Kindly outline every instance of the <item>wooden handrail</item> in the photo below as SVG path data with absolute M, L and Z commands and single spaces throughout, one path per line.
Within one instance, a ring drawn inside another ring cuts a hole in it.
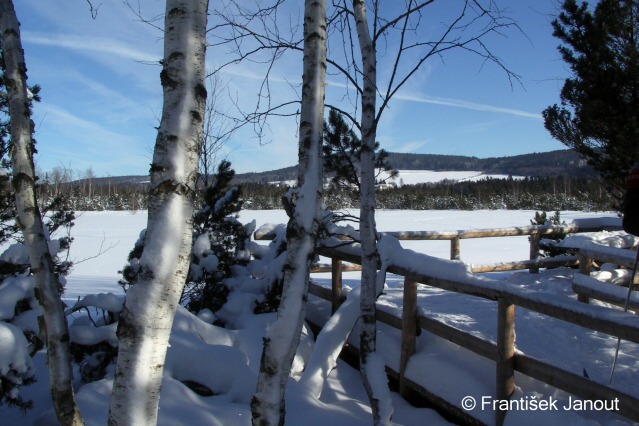
M 572 224 L 570 225 L 535 225 L 516 227 L 460 230 L 452 231 L 407 231 L 379 232 L 380 237 L 386 235 L 395 237 L 399 240 L 451 240 L 456 238 L 465 239 L 495 237 L 520 236 L 539 235 L 541 236 L 558 235 L 564 235 L 572 233 L 593 232 L 597 232 L 605 229 L 610 230 L 611 228 L 607 226 L 586 227 Z
M 500 298 L 509 303 L 568 322 L 628 340 L 639 344 L 639 316 L 628 313 L 611 311 L 604 307 L 574 303 L 564 300 L 558 300 L 554 297 L 543 292 L 509 286 L 505 286 L 500 282 L 480 277 L 469 276 L 463 281 L 416 273 L 412 265 L 404 265 L 392 264 L 387 266 L 387 272 L 404 277 L 409 280 L 450 291 L 476 296 L 495 301 Z M 345 260 L 355 264 L 361 264 L 361 258 L 353 247 L 339 248 L 321 247 L 317 249 L 319 254 L 328 257 Z
M 378 237 L 391 236 L 400 240 L 425 241 L 450 240 L 450 260 L 461 260 L 460 249 L 460 239 L 467 239 L 521 236 L 530 236 L 530 255 L 527 261 L 504 262 L 492 265 L 478 265 L 473 267 L 473 272 L 488 272 L 527 269 L 535 274 L 540 268 L 562 266 L 575 266 L 577 262 L 575 258 L 557 263 L 556 259 L 539 258 L 541 236 L 566 235 L 572 233 L 595 232 L 606 230 L 621 230 L 621 226 L 580 226 L 576 224 L 568 225 L 535 225 L 516 227 L 445 231 L 404 231 L 378 232 Z M 276 235 L 275 227 L 264 227 L 255 231 L 254 240 L 273 240 Z M 342 241 L 353 241 L 351 237 L 341 236 L 333 237 Z
M 530 235 L 530 259 L 491 265 L 466 265 L 467 274 L 457 278 L 445 276 L 439 272 L 420 273 L 400 256 L 400 260 L 387 266 L 386 271 L 405 278 L 403 308 L 401 319 L 381 309 L 377 309 L 377 320 L 402 331 L 398 377 L 401 393 L 405 395 L 408 387 L 419 390 L 423 388 L 406 377 L 406 367 L 415 350 L 417 330 L 421 328 L 496 362 L 496 395 L 498 399 L 508 399 L 514 388 L 514 370 L 585 399 L 618 400 L 618 413 L 639 422 L 639 401 L 636 397 L 515 351 L 514 339 L 515 321 L 514 311 L 517 306 L 633 342 L 639 343 L 639 316 L 628 313 L 557 298 L 546 293 L 504 285 L 496 281 L 474 276 L 470 272 L 480 272 L 529 269 L 532 273 L 549 266 L 572 266 L 579 263 L 581 272 L 587 273 L 592 263 L 592 253 L 582 250 L 575 256 L 564 256 L 553 258 L 539 258 L 541 236 L 620 229 L 620 227 L 585 227 L 572 224 L 557 226 L 533 226 L 455 231 L 399 232 L 380 232 L 379 236 L 392 236 L 400 240 L 451 240 L 451 259 L 460 260 L 460 239 Z M 417 284 L 426 285 L 496 301 L 498 308 L 497 342 L 492 342 L 420 314 L 417 305 Z M 341 286 L 341 275 L 346 266 L 342 262 L 350 262 L 349 269 L 355 271 L 362 262 L 358 244 L 344 244 L 344 238 L 324 242 L 315 250 L 318 254 L 332 259 L 332 290 L 311 283 L 310 293 L 332 302 L 333 313 L 345 298 Z M 255 239 L 273 239 L 274 233 L 255 233 Z M 496 412 L 496 422 L 499 426 L 503 423 L 506 412 Z M 431 257 L 410 252 L 425 259 Z M 461 269 L 465 266 L 460 262 L 455 262 Z M 329 271 L 326 266 L 317 270 Z M 413 263 L 417 259 L 411 254 Z
M 516 352 L 514 344 L 514 308 L 518 306 L 591 329 L 639 343 L 639 316 L 602 307 L 583 304 L 568 300 L 559 300 L 548 294 L 506 286 L 496 281 L 472 276 L 470 272 L 464 279 L 449 279 L 445 277 L 420 274 L 408 265 L 392 264 L 387 266 L 387 272 L 405 277 L 404 310 L 401 319 L 378 308 L 377 319 L 402 331 L 402 341 L 399 374 L 400 391 L 405 392 L 407 387 L 414 387 L 414 383 L 405 377 L 406 367 L 415 347 L 416 332 L 413 324 L 496 362 L 496 396 L 500 399 L 507 399 L 514 388 L 514 370 L 583 398 L 605 400 L 618 399 L 618 413 L 639 422 L 639 400 L 635 397 L 602 384 L 595 383 L 578 375 Z M 417 283 L 497 301 L 498 305 L 498 327 L 496 344 L 435 320 L 416 313 L 416 287 Z M 356 246 L 321 247 L 317 250 L 321 255 L 358 264 L 362 262 Z M 334 293 L 313 284 L 311 292 L 328 300 L 335 300 Z M 502 424 L 506 413 L 499 411 L 496 415 L 496 424 Z
M 398 231 L 378 232 L 378 236 L 392 236 L 400 240 L 451 240 L 456 238 L 463 239 L 516 236 L 539 235 L 545 236 L 554 235 L 564 235 L 572 233 L 595 232 L 606 230 L 622 230 L 621 226 L 581 226 L 574 224 L 568 225 L 535 225 L 515 227 L 477 229 L 446 231 Z M 259 229 L 254 232 L 254 240 L 272 240 L 275 236 L 275 232 L 269 227 L 266 231 Z

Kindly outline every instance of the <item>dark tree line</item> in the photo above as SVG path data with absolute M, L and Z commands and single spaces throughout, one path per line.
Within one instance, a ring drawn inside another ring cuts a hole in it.
M 580 177 L 558 176 L 554 177 L 532 177 L 521 179 L 503 179 L 489 178 L 478 181 L 444 181 L 376 190 L 377 205 L 383 209 L 446 210 L 455 209 L 467 210 L 490 209 L 515 209 L 602 211 L 614 209 L 614 198 L 596 179 Z M 76 211 L 143 210 L 147 208 L 147 189 L 142 185 L 124 185 L 120 187 L 102 188 L 97 186 L 91 195 L 85 194 L 72 185 L 62 187 L 68 206 Z M 281 197 L 287 191 L 287 186 L 264 183 L 240 183 L 240 187 L 243 195 L 243 208 L 252 210 L 282 209 Z M 359 198 L 355 191 L 347 189 L 334 189 L 326 193 L 325 202 L 327 209 L 359 208 Z

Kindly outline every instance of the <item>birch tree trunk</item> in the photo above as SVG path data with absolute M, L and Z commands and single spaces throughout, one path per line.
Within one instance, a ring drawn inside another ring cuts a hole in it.
M 208 0 L 166 0 L 163 68 L 160 75 L 164 95 L 163 110 L 151 167 L 151 188 L 149 196 L 148 223 L 138 282 L 129 288 L 124 309 L 120 316 L 118 331 L 119 347 L 117 367 L 109 413 L 109 425 L 156 425 L 164 363 L 172 324 L 187 274 L 192 243 L 192 214 L 198 163 L 199 146 L 201 142 L 206 95 L 205 80 L 205 59 Z
M 289 203 L 293 207 L 287 228 L 287 256 L 284 272 L 282 298 L 276 320 L 269 329 L 265 338 L 256 392 L 251 403 L 253 425 L 282 425 L 285 418 L 285 390 L 294 356 L 298 346 L 305 313 L 305 306 L 308 294 L 310 264 L 313 259 L 321 208 L 323 175 L 321 150 L 322 144 L 326 62 L 326 0 L 306 0 L 304 20 L 304 48 L 302 102 L 300 116 L 299 161 L 298 185 L 289 195 Z
M 376 354 L 376 300 L 379 292 L 376 285 L 378 256 L 376 244 L 375 201 L 375 169 L 374 154 L 376 134 L 376 97 L 377 93 L 376 50 L 370 35 L 365 4 L 364 0 L 353 0 L 353 9 L 362 60 L 363 88 L 362 92 L 361 139 L 362 146 L 361 155 L 360 227 L 362 254 L 361 295 L 360 306 L 362 326 L 360 337 L 360 369 L 371 406 L 374 424 L 387 424 L 390 420 L 390 413 L 385 410 L 380 410 L 380 392 L 376 391 L 374 382 L 371 378 L 371 374 L 386 374 L 375 370 L 379 368 L 379 363 L 371 361 Z
M 11 127 L 13 180 L 18 218 L 18 223 L 23 233 L 25 245 L 29 255 L 31 270 L 36 283 L 38 300 L 43 310 L 46 333 L 47 352 L 52 399 L 58 420 L 63 425 L 79 425 L 83 424 L 79 409 L 76 404 L 72 383 L 73 377 L 70 363 L 68 327 L 61 298 L 61 285 L 54 271 L 54 263 L 48 248 L 40 212 L 35 198 L 35 176 L 33 160 L 32 121 L 26 82 L 27 78 L 25 60 L 20 38 L 19 23 L 11 0 L 0 0 L 0 27 L 5 65 L 5 82 L 8 92 Z

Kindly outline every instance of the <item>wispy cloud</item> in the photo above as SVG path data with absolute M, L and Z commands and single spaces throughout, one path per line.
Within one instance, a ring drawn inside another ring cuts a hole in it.
M 36 130 L 36 138 L 38 139 L 39 161 L 44 169 L 56 166 L 56 161 L 69 162 L 73 168 L 84 167 L 92 164 L 98 172 L 104 173 L 113 167 L 120 169 L 122 174 L 126 174 L 125 169 L 133 169 L 141 164 L 145 164 L 149 162 L 144 156 L 144 140 L 140 132 L 130 133 L 128 128 L 118 128 L 116 132 L 95 121 L 80 117 L 71 112 L 59 107 L 43 103 L 37 105 L 36 112 L 41 118 Z
M 395 99 L 406 101 L 446 106 L 465 109 L 487 112 L 494 112 L 541 120 L 542 118 L 541 114 L 537 113 L 532 113 L 516 109 L 507 108 L 484 104 L 481 104 L 457 99 L 434 97 L 404 93 L 398 93 L 395 97 Z
M 104 53 L 136 61 L 151 62 L 156 62 L 161 58 L 161 53 L 157 54 L 147 51 L 135 49 L 129 45 L 119 41 L 104 37 L 91 37 L 68 34 L 53 34 L 49 33 L 45 34 L 34 32 L 24 31 L 22 35 L 23 42 L 44 46 L 49 46 L 78 51 L 97 53 Z

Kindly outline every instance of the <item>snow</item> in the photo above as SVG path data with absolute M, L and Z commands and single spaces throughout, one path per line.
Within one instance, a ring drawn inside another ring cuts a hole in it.
M 14 315 L 15 306 L 18 301 L 26 298 L 29 293 L 32 293 L 35 287 L 35 281 L 32 276 L 19 275 L 6 279 L 0 286 L 0 320 L 4 320 L 11 319 Z
M 26 247 L 23 244 L 17 243 L 13 244 L 3 252 L 0 256 L 0 261 L 8 262 L 16 264 L 29 264 L 29 259 Z
M 376 175 L 376 181 L 384 180 L 388 184 L 393 183 L 398 186 L 428 183 L 438 183 L 446 180 L 451 181 L 479 181 L 485 179 L 506 179 L 511 177 L 514 179 L 524 179 L 524 176 L 512 176 L 501 174 L 486 174 L 480 171 L 446 171 L 424 170 L 398 170 L 398 176 L 391 179 L 388 172 L 377 170 Z M 296 180 L 285 180 L 283 181 L 271 181 L 270 184 L 287 187 L 292 187 L 296 185 Z
M 423 170 L 399 170 L 398 176 L 393 179 L 389 179 L 389 174 L 383 171 L 375 178 L 378 180 L 386 180 L 386 183 L 395 182 L 398 186 L 409 185 L 414 185 L 424 183 L 437 183 L 445 180 L 460 181 L 477 181 L 490 178 L 501 179 L 505 179 L 509 177 L 508 175 L 490 174 L 485 174 L 480 171 L 445 171 Z M 512 177 L 515 179 L 523 179 L 523 177 Z
M 250 409 L 248 403 L 254 391 L 264 333 L 275 318 L 275 314 L 252 315 L 252 307 L 272 272 L 256 264 L 250 273 L 263 277 L 249 282 L 239 273 L 232 281 L 229 303 L 218 313 L 201 312 L 197 317 L 178 307 L 168 351 L 160 405 L 159 424 L 250 425 Z M 145 213 L 93 212 L 80 215 L 73 230 L 72 257 L 84 261 L 76 264 L 66 284 L 64 299 L 69 306 L 75 305 L 79 296 L 96 295 L 82 300 L 75 306 L 73 339 L 89 340 L 99 338 L 112 344 L 113 324 L 87 330 L 86 309 L 102 308 L 117 313 L 121 309 L 122 291 L 117 283 L 119 272 L 146 222 Z M 296 358 L 287 393 L 287 425 L 371 425 L 369 404 L 359 374 L 338 359 L 336 368 L 321 364 L 342 338 L 328 333 L 314 344 L 307 330 Z M 585 371 L 592 380 L 607 384 L 617 338 L 517 307 L 516 312 L 517 351 L 579 374 Z M 571 288 L 574 269 L 559 268 L 535 274 L 526 272 L 487 274 L 487 278 L 473 278 L 464 264 L 447 260 L 451 250 L 448 241 L 401 241 L 402 251 L 393 239 L 385 238 L 380 247 L 382 257 L 419 271 L 481 282 L 488 287 L 497 285 L 560 305 L 573 306 L 575 297 Z M 424 331 L 417 339 L 417 351 L 408 364 L 407 376 L 459 406 L 465 396 L 494 398 L 495 363 Z M 535 211 L 378 211 L 376 217 L 379 231 L 435 231 L 529 225 Z M 493 342 L 496 338 L 496 302 L 430 287 L 420 286 L 417 299 L 420 313 Z M 529 255 L 527 236 L 461 240 L 461 259 L 467 263 L 493 263 L 526 259 Z M 34 408 L 24 416 L 18 410 L 0 407 L 0 415 L 6 424 L 53 423 L 44 352 L 38 352 L 31 362 L 39 382 L 21 389 L 22 397 L 34 400 Z M 506 417 L 506 425 L 549 424 L 630 424 L 628 420 L 605 411 L 512 411 Z M 77 386 L 77 397 L 87 425 L 105 424 L 114 370 L 110 368 L 106 379 Z M 639 393 L 639 345 L 623 340 L 613 386 L 636 397 Z M 392 422 L 403 425 L 449 424 L 432 410 L 412 407 L 394 393 L 382 399 L 393 407 Z M 515 398 L 556 399 L 561 407 L 571 396 L 517 373 Z M 398 370 L 400 331 L 378 323 L 378 355 L 390 367 Z M 399 312 L 402 302 L 403 278 L 389 273 L 378 306 L 387 312 Z M 10 365 L 16 351 L 26 350 L 11 326 L 0 322 L 0 369 Z M 240 220 L 245 223 L 255 220 L 256 225 L 286 223 L 285 211 L 242 211 Z M 351 291 L 337 315 L 355 317 L 347 305 L 357 305 L 358 272 L 344 273 L 344 291 Z M 307 316 L 320 323 L 330 317 L 330 304 L 310 296 Z M 596 301 L 593 306 L 577 305 L 577 310 L 613 319 L 620 310 Z M 0 291 L 32 291 L 31 279 L 17 275 L 0 287 Z M 562 212 L 562 219 L 569 223 L 575 219 L 598 222 L 599 215 L 614 218 L 614 214 Z M 618 246 L 625 239 L 622 235 L 600 234 L 588 240 L 593 244 Z M 215 392 L 211 397 L 199 396 L 184 385 L 187 380 L 197 381 Z M 595 277 L 613 280 L 625 275 L 616 265 L 607 265 Z M 493 410 L 476 408 L 470 412 L 486 423 L 494 422 Z M 228 330 L 211 325 L 217 315 L 232 320 Z M 316 274 L 312 281 L 330 287 L 330 274 Z M 357 326 L 348 340 L 357 348 L 359 334 Z M 415 260 L 420 252 L 432 257 L 416 266 Z M 9 304 L 0 296 L 0 311 Z M 321 392 L 306 392 L 309 383 Z M 345 322 L 333 320 L 333 326 L 341 327 Z M 282 226 L 270 226 L 282 233 Z M 252 243 L 266 247 L 266 241 Z M 284 260 L 282 256 L 264 261 Z M 348 326 L 339 332 L 348 335 Z M 202 241 L 202 254 L 207 245 Z
M 7 375 L 11 369 L 20 373 L 24 373 L 31 369 L 31 359 L 28 355 L 27 341 L 21 329 L 5 322 L 0 322 L 0 342 L 3 342 L 0 346 L 0 374 Z

